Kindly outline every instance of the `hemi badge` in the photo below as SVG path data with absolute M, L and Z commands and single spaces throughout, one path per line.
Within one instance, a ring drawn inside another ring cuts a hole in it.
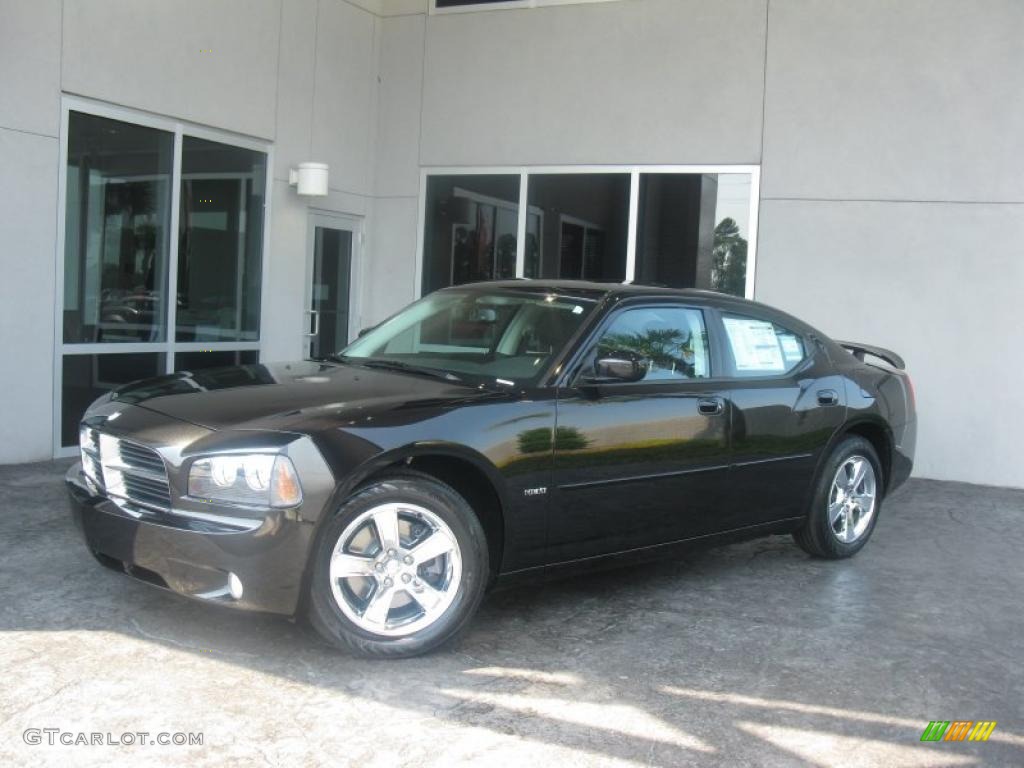
M 545 495 L 547 491 L 547 487 L 539 487 L 537 488 L 529 488 L 524 490 L 524 496 L 536 496 Z

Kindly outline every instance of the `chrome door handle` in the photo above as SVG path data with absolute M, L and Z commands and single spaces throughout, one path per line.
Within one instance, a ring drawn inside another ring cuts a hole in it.
M 833 406 L 838 404 L 839 400 L 837 392 L 835 390 L 827 389 L 817 391 L 817 399 L 819 404 L 823 406 Z
M 724 408 L 722 399 L 717 397 L 710 398 L 702 398 L 698 400 L 698 412 L 704 415 L 717 415 L 722 413 Z

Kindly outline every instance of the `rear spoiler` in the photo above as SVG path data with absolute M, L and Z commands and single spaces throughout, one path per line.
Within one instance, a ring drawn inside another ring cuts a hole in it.
M 869 355 L 881 359 L 896 368 L 902 370 L 906 368 L 904 359 L 891 350 L 861 343 L 844 341 L 835 342 L 848 351 L 860 361 L 864 361 L 865 355 Z

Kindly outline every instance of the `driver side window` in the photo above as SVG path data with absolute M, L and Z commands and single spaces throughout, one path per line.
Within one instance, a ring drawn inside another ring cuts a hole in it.
M 598 341 L 596 352 L 597 357 L 613 356 L 617 353 L 629 352 L 639 356 L 644 362 L 646 373 L 642 381 L 673 381 L 708 378 L 710 374 L 708 338 L 702 311 L 696 309 L 660 306 L 628 309 L 617 316 Z

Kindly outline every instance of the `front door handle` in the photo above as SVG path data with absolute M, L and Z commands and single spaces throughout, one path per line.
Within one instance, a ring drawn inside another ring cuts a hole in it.
M 700 398 L 698 401 L 698 412 L 704 415 L 717 415 L 722 413 L 724 409 L 724 405 L 722 399 L 718 397 L 712 397 L 710 398 Z
M 819 404 L 823 406 L 833 406 L 838 404 L 839 400 L 837 392 L 831 389 L 824 389 L 817 392 L 817 399 Z

